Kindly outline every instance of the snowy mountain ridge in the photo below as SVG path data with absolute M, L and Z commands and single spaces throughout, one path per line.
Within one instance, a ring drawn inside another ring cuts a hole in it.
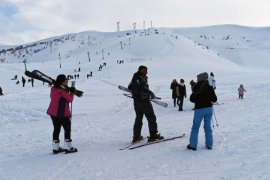
M 190 28 L 151 28 L 145 31 L 141 30 L 136 31 L 128 31 L 109 33 L 89 31 L 78 33 L 73 33 L 46 39 L 27 44 L 0 48 L 0 62 L 8 63 L 21 62 L 26 59 L 29 62 L 40 62 L 58 60 L 60 57 L 63 61 L 70 59 L 89 59 L 89 56 L 95 58 L 99 53 L 99 59 L 101 56 L 102 50 L 108 53 L 115 54 L 114 51 L 119 55 L 118 49 L 128 50 L 129 47 L 134 49 L 130 53 L 136 58 L 141 55 L 142 52 L 147 53 L 152 51 L 142 51 L 141 45 L 156 46 L 160 44 L 160 48 L 169 48 L 174 45 L 174 42 L 170 42 L 173 38 L 181 37 L 189 39 L 194 45 L 211 51 L 222 57 L 242 66 L 251 67 L 256 67 L 256 64 L 261 68 L 270 65 L 266 59 L 270 59 L 269 41 L 270 29 L 269 27 L 261 28 L 249 27 L 234 25 L 219 25 L 215 26 Z M 141 42 L 138 47 L 134 47 L 133 42 Z M 143 44 L 145 43 L 144 39 L 149 39 L 148 44 Z M 254 59 L 255 59 L 263 62 L 258 64 Z M 152 41 L 159 38 L 161 42 Z M 256 57 L 251 55 L 257 54 L 262 56 Z M 150 58 L 156 54 L 155 52 L 153 55 L 149 54 Z M 167 39 L 162 41 L 166 36 Z

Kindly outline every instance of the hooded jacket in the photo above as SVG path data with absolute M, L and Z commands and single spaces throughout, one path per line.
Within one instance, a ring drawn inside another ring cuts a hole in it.
M 208 107 L 212 107 L 212 102 L 216 102 L 217 101 L 217 97 L 214 90 L 212 86 L 209 85 L 207 80 L 203 81 L 197 82 L 193 89 L 193 91 L 191 95 L 190 96 L 190 101 L 194 103 L 195 103 L 195 109 L 205 108 Z

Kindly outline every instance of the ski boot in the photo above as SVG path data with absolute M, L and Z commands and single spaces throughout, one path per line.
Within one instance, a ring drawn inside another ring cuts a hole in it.
M 65 151 L 65 149 L 59 146 L 60 141 L 58 140 L 54 140 L 53 143 L 53 153 L 54 155 Z
M 132 142 L 133 143 L 135 143 L 139 141 L 143 140 L 143 136 L 137 136 L 139 137 L 135 136 L 137 137 L 134 136 Z
M 74 153 L 78 151 L 76 148 L 72 147 L 72 143 L 71 145 L 72 140 L 70 139 L 65 139 L 65 148 L 66 146 L 65 152 L 66 154 L 70 153 Z
M 155 133 L 156 134 L 150 134 L 150 137 L 146 137 L 148 138 L 148 142 L 156 141 L 157 140 L 161 140 L 165 138 L 159 134 Z
M 191 150 L 196 151 L 196 148 L 190 146 L 190 144 L 188 144 L 187 147 L 187 149 Z

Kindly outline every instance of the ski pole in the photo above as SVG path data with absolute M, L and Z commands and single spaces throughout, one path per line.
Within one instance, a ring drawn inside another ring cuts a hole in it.
M 218 125 L 217 119 L 215 113 L 214 108 L 213 107 L 213 112 L 216 124 L 217 127 Z
M 212 124 L 213 129 L 215 126 L 214 127 L 214 122 L 213 117 L 211 118 Z
M 71 87 L 75 87 L 75 81 L 71 81 Z M 71 101 L 71 116 L 70 121 L 72 118 L 72 105 L 73 103 Z

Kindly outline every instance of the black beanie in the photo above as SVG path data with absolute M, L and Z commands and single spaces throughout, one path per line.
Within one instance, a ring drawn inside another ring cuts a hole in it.
M 57 76 L 56 81 L 55 83 L 59 85 L 61 84 L 66 80 L 67 80 L 66 76 L 63 74 L 61 74 Z
M 138 71 L 142 70 L 143 69 L 147 69 L 147 67 L 142 65 L 140 67 L 139 65 Z

